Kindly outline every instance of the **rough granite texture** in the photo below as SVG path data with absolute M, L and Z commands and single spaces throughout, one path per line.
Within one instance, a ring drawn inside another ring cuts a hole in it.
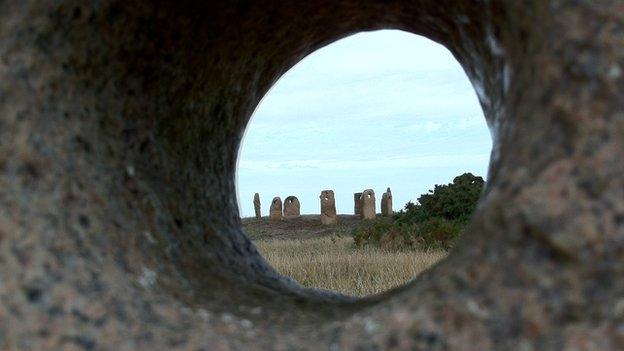
M 360 192 L 358 193 L 354 193 L 354 214 L 359 216 L 361 213 L 361 197 L 362 193 Z
M 367 189 L 362 192 L 360 203 L 361 201 L 361 210 L 360 217 L 363 219 L 372 220 L 376 219 L 376 199 L 374 191 L 371 189 Z
M 388 186 L 387 191 L 382 194 L 381 205 L 381 212 L 382 216 L 389 217 L 393 215 L 394 213 L 393 209 L 392 196 L 391 190 Z
M 171 350 L 618 350 L 624 343 L 624 4 L 622 0 L 456 0 L 164 1 L 0 0 L 0 349 Z M 494 141 L 487 187 L 472 222 L 451 255 L 407 285 L 383 295 L 359 299 L 303 288 L 274 272 L 240 229 L 234 180 L 238 148 L 249 117 L 265 93 L 283 73 L 312 51 L 355 32 L 391 27 L 423 35 L 448 47 L 464 68 L 482 104 Z
M 284 202 L 283 211 L 283 215 L 285 219 L 291 219 L 298 218 L 301 216 L 300 211 L 300 203 L 297 197 L 295 196 L 289 196 L 285 198 Z
M 254 208 L 255 216 L 256 219 L 261 219 L 262 216 L 261 211 L 261 205 L 259 193 L 255 193 L 253 199 Z
M 274 197 L 271 203 L 269 216 L 270 220 L 279 221 L 281 221 L 283 217 L 283 206 L 282 201 L 280 197 Z
M 319 196 L 320 200 L 320 219 L 321 223 L 325 225 L 329 225 L 336 224 L 338 220 L 336 207 L 335 202 L 335 196 L 333 190 L 323 190 Z

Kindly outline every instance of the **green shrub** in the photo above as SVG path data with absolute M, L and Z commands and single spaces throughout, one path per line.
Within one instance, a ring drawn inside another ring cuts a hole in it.
M 383 218 L 375 221 L 366 221 L 365 224 L 357 228 L 353 229 L 352 234 L 354 239 L 355 245 L 361 247 L 371 245 L 380 246 L 381 239 L 385 236 L 394 236 L 395 233 L 393 233 L 396 228 L 393 224 L 392 220 Z
M 450 220 L 442 218 L 432 218 L 411 226 L 406 226 L 407 230 L 405 231 L 407 236 L 414 238 L 418 247 L 426 249 L 442 249 L 447 250 L 451 248 L 461 233 L 466 224 L 466 221 Z
M 445 185 L 435 185 L 434 189 L 420 196 L 417 204 L 408 202 L 403 210 L 398 213 L 391 219 L 384 219 L 371 222 L 353 230 L 352 234 L 356 245 L 361 246 L 373 245 L 389 249 L 400 250 L 406 249 L 415 250 L 443 249 L 447 250 L 452 247 L 466 225 L 475 209 L 484 185 L 483 178 L 466 173 L 454 178 L 453 183 Z
M 422 194 L 418 199 L 418 205 L 408 201 L 403 210 L 396 215 L 397 222 L 402 223 L 412 223 L 421 222 L 433 218 L 443 218 L 451 220 L 468 221 L 476 207 L 485 182 L 482 177 L 476 176 L 470 173 L 465 173 L 454 178 L 453 182 L 445 185 L 435 185 L 433 190 L 429 190 L 428 194 Z
M 370 246 L 375 246 L 392 250 L 429 250 L 442 249 L 447 250 L 451 248 L 465 226 L 465 222 L 440 218 L 432 218 L 421 222 L 406 224 L 400 224 L 390 219 L 386 219 L 368 223 L 360 227 L 353 230 L 353 236 L 355 245 L 359 247 Z

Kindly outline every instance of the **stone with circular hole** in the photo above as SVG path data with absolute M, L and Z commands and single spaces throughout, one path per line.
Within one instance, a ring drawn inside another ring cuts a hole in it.
M 376 203 L 375 194 L 372 189 L 367 189 L 362 192 L 361 200 L 361 212 L 360 216 L 362 219 L 373 220 L 376 218 Z
M 0 3 L 0 280 L 1 349 L 307 349 L 497 350 L 620 349 L 623 341 L 622 300 L 624 293 L 624 86 L 621 73 L 624 66 L 624 9 L 621 1 L 538 0 L 528 1 L 371 0 L 301 1 L 148 1 L 8 0 Z M 425 36 L 447 47 L 459 61 L 475 88 L 492 134 L 493 146 L 486 188 L 471 222 L 447 258 L 405 286 L 382 295 L 360 299 L 304 288 L 275 272 L 241 230 L 234 182 L 238 149 L 244 129 L 261 98 L 284 72 L 316 49 L 353 33 L 384 28 L 400 29 Z M 89 227 L 81 225 L 79 218 L 89 218 Z
M 337 223 L 337 214 L 335 202 L 335 198 L 333 190 L 323 190 L 320 195 L 320 219 L 322 224 L 326 225 L 333 224 Z
M 283 214 L 285 219 L 292 219 L 301 217 L 300 212 L 300 203 L 297 197 L 295 196 L 289 196 L 285 198 L 284 203 L 284 209 Z

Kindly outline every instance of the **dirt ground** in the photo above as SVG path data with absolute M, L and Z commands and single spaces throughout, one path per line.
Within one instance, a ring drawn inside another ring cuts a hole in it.
M 249 237 L 255 240 L 262 239 L 296 239 L 301 240 L 326 237 L 329 236 L 351 236 L 351 231 L 362 223 L 359 217 L 355 215 L 338 215 L 338 220 L 337 224 L 331 225 L 322 225 L 320 221 L 320 215 L 303 215 L 299 218 L 295 219 L 284 219 L 280 222 L 272 221 L 267 217 L 262 217 L 261 219 L 249 218 L 243 218 L 242 221 L 244 231 Z

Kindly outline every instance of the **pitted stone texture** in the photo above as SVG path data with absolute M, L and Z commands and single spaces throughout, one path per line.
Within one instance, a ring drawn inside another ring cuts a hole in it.
M 274 1 L 5 0 L 0 2 L 0 332 L 0 349 L 56 349 L 277 350 L 304 349 L 501 350 L 620 349 L 623 342 L 624 250 L 624 26 L 622 1 L 535 0 L 523 1 L 390 0 Z M 315 49 L 355 32 L 393 27 L 426 36 L 446 46 L 460 62 L 476 90 L 494 141 L 486 191 L 473 219 L 449 257 L 406 286 L 378 297 L 357 300 L 303 288 L 281 276 L 267 264 L 241 230 L 234 183 L 238 148 L 246 125 L 261 98 L 282 74 Z
M 361 199 L 362 193 L 360 192 L 358 193 L 354 193 L 354 214 L 358 216 L 362 215 L 361 214 Z
M 293 196 L 288 196 L 284 201 L 284 210 L 283 212 L 284 218 L 289 219 L 299 218 L 300 216 L 300 203 L 297 197 Z
M 333 224 L 337 223 L 337 215 L 336 211 L 335 198 L 333 190 L 323 190 L 320 195 L 320 219 L 322 224 L 326 225 Z
M 381 204 L 381 212 L 382 216 L 386 217 L 390 217 L 393 215 L 392 200 L 392 195 L 391 190 L 388 186 L 386 193 L 385 191 L 382 195 Z
M 261 214 L 261 205 L 259 193 L 255 193 L 254 196 L 253 201 L 255 214 L 255 218 L 257 219 L 261 219 L 262 215 Z
M 280 197 L 274 197 L 271 203 L 270 210 L 270 214 L 269 216 L 270 220 L 278 221 L 282 221 L 283 211 L 282 201 Z
M 362 192 L 361 201 L 360 199 L 361 205 L 361 212 L 360 216 L 362 219 L 373 220 L 376 218 L 376 203 L 375 194 L 372 189 L 367 189 Z

